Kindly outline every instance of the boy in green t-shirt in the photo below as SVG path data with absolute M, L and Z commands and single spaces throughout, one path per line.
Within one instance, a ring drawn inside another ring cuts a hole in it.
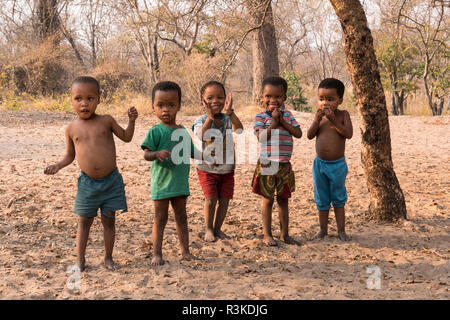
M 195 258 L 189 251 L 189 237 L 186 208 L 186 199 L 190 195 L 188 182 L 190 167 L 190 158 L 194 151 L 192 141 L 186 129 L 181 125 L 176 125 L 176 117 L 181 105 L 181 89 L 175 82 L 166 81 L 155 84 L 152 93 L 152 105 L 156 115 L 162 121 L 150 129 L 141 147 L 145 151 L 144 159 L 151 162 L 151 185 L 152 199 L 155 205 L 155 216 L 152 233 L 153 249 L 154 254 L 151 264 L 156 266 L 164 264 L 162 257 L 162 244 L 164 229 L 168 219 L 168 213 L 169 203 L 171 203 L 175 216 L 177 232 L 181 246 L 182 259 L 189 260 Z

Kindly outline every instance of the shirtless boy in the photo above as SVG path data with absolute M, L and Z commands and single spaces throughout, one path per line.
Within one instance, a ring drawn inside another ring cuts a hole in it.
M 315 235 L 314 239 L 323 239 L 328 233 L 328 220 L 330 203 L 333 204 L 338 232 L 338 237 L 343 241 L 349 241 L 350 237 L 345 233 L 345 204 L 347 200 L 347 193 L 345 185 L 345 181 L 348 169 L 345 159 L 345 145 L 346 139 L 350 139 L 353 134 L 353 129 L 349 113 L 345 110 L 339 110 L 338 106 L 342 104 L 345 87 L 341 81 L 331 78 L 326 78 L 319 84 L 318 95 L 318 108 L 314 120 L 307 133 L 307 136 L 310 140 L 316 137 L 316 151 L 317 155 L 314 161 L 313 168 L 314 197 L 319 213 L 320 231 Z
M 127 212 L 127 206 L 123 181 L 121 174 L 117 170 L 115 145 L 113 137 L 113 133 L 124 142 L 131 142 L 135 127 L 135 121 L 138 116 L 137 110 L 133 107 L 128 110 L 129 123 L 127 128 L 123 129 L 110 115 L 99 115 L 95 113 L 97 107 L 100 102 L 100 86 L 97 80 L 91 77 L 78 77 L 73 81 L 71 89 L 71 100 L 72 106 L 78 116 L 76 120 L 69 124 L 65 130 L 66 148 L 65 156 L 57 163 L 47 167 L 44 171 L 45 174 L 52 175 L 72 163 L 75 157 L 81 170 L 81 175 L 78 180 L 77 195 L 75 201 L 74 212 L 79 216 L 76 241 L 77 265 L 82 272 L 85 268 L 85 251 L 89 235 L 90 228 L 99 208 L 101 212 L 101 221 L 104 228 L 104 235 L 105 251 L 104 264 L 109 269 L 114 269 L 118 266 L 113 262 L 112 255 L 115 238 L 115 212 L 119 210 Z

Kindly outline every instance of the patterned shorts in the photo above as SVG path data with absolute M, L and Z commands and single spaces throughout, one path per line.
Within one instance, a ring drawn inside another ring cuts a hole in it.
M 271 164 L 275 169 L 271 174 L 264 171 L 269 167 L 267 166 L 262 167 L 259 161 L 254 173 L 252 181 L 252 192 L 260 195 L 266 198 L 273 198 L 275 197 L 283 199 L 287 199 L 291 197 L 291 193 L 295 191 L 295 176 L 291 166 L 290 162 L 276 162 L 278 163 L 271 162 Z

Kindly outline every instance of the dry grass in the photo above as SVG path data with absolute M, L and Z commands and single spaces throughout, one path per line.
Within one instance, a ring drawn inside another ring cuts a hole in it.
M 35 97 L 25 94 L 17 95 L 12 91 L 0 88 L 0 109 L 7 110 L 33 110 L 63 112 L 73 112 L 70 102 L 69 93 L 56 98 L 48 97 Z M 128 92 L 117 92 L 109 103 L 101 103 L 98 108 L 99 114 L 109 114 L 122 117 L 126 116 L 127 109 L 133 106 L 136 107 L 140 115 L 152 115 L 153 111 L 151 105 L 151 97 L 143 94 L 139 94 Z M 243 94 L 233 94 L 234 101 L 233 106 L 237 115 L 242 121 L 249 120 L 253 120 L 255 115 L 264 110 L 261 106 L 249 103 L 250 98 Z M 427 103 L 425 95 L 413 97 L 409 98 L 406 110 L 404 115 L 419 116 L 430 116 L 432 115 Z M 205 110 L 200 104 L 182 104 L 180 116 L 194 116 L 203 114 Z M 342 108 L 347 110 L 353 115 L 358 115 L 358 110 L 353 97 L 351 93 L 346 92 Z M 316 89 L 312 88 L 306 88 L 305 93 L 308 100 L 308 105 L 312 107 L 313 112 L 317 111 L 316 94 Z M 388 101 L 388 109 L 390 114 L 390 95 L 386 92 L 386 101 Z M 443 115 L 450 115 L 450 110 L 444 108 Z

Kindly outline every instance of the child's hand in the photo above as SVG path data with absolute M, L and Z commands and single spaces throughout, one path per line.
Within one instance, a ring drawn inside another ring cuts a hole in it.
M 44 174 L 51 175 L 53 175 L 57 173 L 60 169 L 61 168 L 57 165 L 59 164 L 55 164 L 50 166 L 49 166 L 44 169 Z
M 220 113 L 220 110 L 217 110 L 213 111 L 210 104 L 207 101 L 203 100 L 203 104 L 207 111 L 208 116 L 211 116 L 209 117 L 214 118 L 214 114 L 215 115 Z
M 325 114 L 323 110 L 324 109 L 318 109 L 315 115 L 315 119 L 314 120 L 318 122 L 319 123 L 320 123 L 323 117 L 324 115 L 325 117 Z
M 137 119 L 138 115 L 138 113 L 135 107 L 132 107 L 128 109 L 128 114 L 129 120 L 134 121 Z
M 232 95 L 233 94 L 229 93 L 226 98 L 225 105 L 224 109 L 223 110 L 225 114 L 230 115 L 233 111 L 232 107 L 233 103 Z
M 335 113 L 330 108 L 326 107 L 325 109 L 324 107 L 324 113 L 325 115 L 332 124 L 335 124 L 336 120 Z
M 170 159 L 171 154 L 172 153 L 166 150 L 162 150 L 157 152 L 156 157 L 158 160 L 162 162 L 166 160 Z
M 275 108 L 272 113 L 272 116 L 273 122 L 278 123 L 280 122 L 281 113 L 279 109 L 277 108 Z

